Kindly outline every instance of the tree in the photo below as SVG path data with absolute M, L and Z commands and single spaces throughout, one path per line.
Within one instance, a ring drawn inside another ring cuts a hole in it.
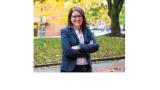
M 125 0 L 107 0 L 108 6 L 109 11 L 108 12 L 109 17 L 110 15 L 111 21 L 111 36 L 121 36 L 120 28 L 119 21 L 119 17 L 124 1 Z

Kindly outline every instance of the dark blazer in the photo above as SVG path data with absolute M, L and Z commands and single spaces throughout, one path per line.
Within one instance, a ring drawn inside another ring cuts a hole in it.
M 62 55 L 61 70 L 64 71 L 68 71 L 68 72 L 73 70 L 76 64 L 76 61 L 77 57 L 86 57 L 87 61 L 89 64 L 91 68 L 92 71 L 92 69 L 90 53 L 92 53 L 96 51 L 98 51 L 99 46 L 94 37 L 92 33 L 89 29 L 82 30 L 84 38 L 84 44 L 79 44 L 79 40 L 74 29 L 72 27 L 68 28 L 67 27 L 62 29 L 61 30 L 61 38 L 62 48 L 63 50 Z M 80 50 L 75 50 L 70 47 L 74 46 L 76 45 L 79 45 L 80 46 Z M 93 44 L 89 44 L 91 40 L 93 40 Z

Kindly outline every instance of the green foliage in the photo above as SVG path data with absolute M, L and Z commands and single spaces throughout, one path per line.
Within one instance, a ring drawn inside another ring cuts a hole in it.
M 120 18 L 119 21 L 121 25 L 124 25 L 125 23 L 125 5 L 123 4 L 122 10 L 121 10 L 119 18 Z
M 86 16 L 88 20 L 89 21 L 93 23 L 95 25 L 97 25 L 97 20 L 104 20 L 105 22 L 105 24 L 110 25 L 111 21 L 110 22 L 110 17 L 107 15 L 108 9 L 105 5 L 104 6 L 102 2 L 92 2 L 92 5 L 88 8 L 86 10 Z
M 61 60 L 62 50 L 61 46 L 61 42 L 59 38 L 47 38 L 45 39 L 34 39 L 34 64 L 41 64 L 54 63 L 52 62 L 56 60 L 60 61 Z M 102 36 L 98 36 L 100 37 L 96 37 L 97 39 L 98 44 L 99 42 L 100 48 L 99 46 L 99 51 L 96 52 L 90 55 L 92 55 L 92 58 L 98 58 L 109 57 L 120 56 L 124 56 L 125 54 L 125 39 L 120 37 L 116 37 Z

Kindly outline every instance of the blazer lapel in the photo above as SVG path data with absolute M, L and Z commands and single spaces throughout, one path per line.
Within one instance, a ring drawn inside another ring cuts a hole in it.
M 87 29 L 83 30 L 84 42 L 85 44 L 89 44 L 89 40 L 87 36 Z
M 73 28 L 69 31 L 71 31 L 71 39 L 73 43 L 74 41 L 74 45 L 78 45 L 79 44 L 79 40 L 77 35 L 76 34 L 75 30 Z
M 70 30 L 70 35 L 71 35 L 70 39 L 72 43 L 73 47 L 75 45 L 79 45 L 79 43 L 80 43 L 77 35 L 74 29 L 72 27 Z M 90 40 L 87 35 L 87 29 L 83 30 L 82 29 L 84 39 L 84 43 L 87 44 L 89 44 Z

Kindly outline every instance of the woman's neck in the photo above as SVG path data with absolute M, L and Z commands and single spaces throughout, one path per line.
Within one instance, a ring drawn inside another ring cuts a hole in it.
M 80 26 L 74 26 L 75 29 L 79 31 L 82 29 Z

